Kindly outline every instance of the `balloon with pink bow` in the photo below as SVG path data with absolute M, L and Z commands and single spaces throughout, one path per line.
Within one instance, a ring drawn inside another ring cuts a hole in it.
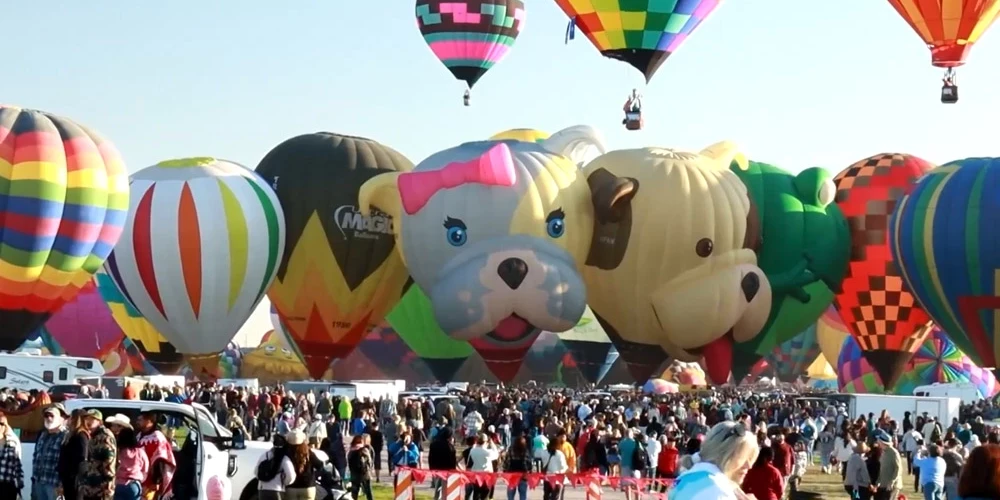
M 442 330 L 455 339 L 467 341 L 479 352 L 495 376 L 502 381 L 512 381 L 531 346 L 541 331 L 562 332 L 575 327 L 586 308 L 586 292 L 580 273 L 590 247 L 593 231 L 593 209 L 589 186 L 578 166 L 596 151 L 605 150 L 600 134 L 589 126 L 567 127 L 543 142 L 495 140 L 466 143 L 434 153 L 409 172 L 382 173 L 366 182 L 359 192 L 359 209 L 366 214 L 374 207 L 392 216 L 402 257 L 413 280 L 429 297 L 435 318 Z

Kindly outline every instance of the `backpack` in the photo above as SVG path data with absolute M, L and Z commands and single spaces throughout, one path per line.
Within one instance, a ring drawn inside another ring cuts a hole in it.
M 637 441 L 632 454 L 632 470 L 642 472 L 649 466 L 649 458 L 644 445 L 638 442 Z
M 801 433 L 804 438 L 808 440 L 813 440 L 815 433 L 815 428 L 810 424 L 806 424 L 803 428 Z
M 256 477 L 259 482 L 268 482 L 273 480 L 280 473 L 281 465 L 281 461 L 277 460 L 272 452 L 271 456 L 265 459 L 258 464 L 256 471 Z

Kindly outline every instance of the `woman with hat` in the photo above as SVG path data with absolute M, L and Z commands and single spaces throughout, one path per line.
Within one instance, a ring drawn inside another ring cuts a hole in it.
M 305 433 L 300 430 L 293 430 L 286 435 L 287 455 L 290 459 L 295 473 L 295 479 L 286 489 L 284 497 L 287 500 L 316 500 L 316 485 L 319 478 L 327 475 L 324 469 L 324 462 L 312 452 Z
M 846 471 L 844 485 L 846 492 L 850 495 L 852 499 L 869 500 L 872 496 L 873 492 L 872 481 L 866 461 L 865 456 L 869 450 L 867 444 L 863 441 L 859 440 L 855 446 L 852 454 L 846 463 L 845 470 Z
M 107 418 L 105 422 L 116 437 L 118 453 L 118 463 L 115 478 L 115 487 L 114 500 L 139 500 L 142 495 L 142 483 L 146 480 L 149 470 L 149 460 L 145 451 L 139 444 L 137 436 L 129 418 L 122 414 L 117 414 Z

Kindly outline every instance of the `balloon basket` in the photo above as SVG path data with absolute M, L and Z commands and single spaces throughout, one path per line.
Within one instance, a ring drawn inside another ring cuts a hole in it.
M 941 93 L 941 102 L 945 104 L 952 104 L 957 103 L 959 98 L 958 89 L 957 85 L 950 84 L 946 84 L 942 86 Z

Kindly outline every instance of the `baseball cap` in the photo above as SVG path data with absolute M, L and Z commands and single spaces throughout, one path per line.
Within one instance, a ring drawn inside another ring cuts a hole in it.
M 64 406 L 60 403 L 55 403 L 49 405 L 45 407 L 43 414 L 59 414 L 64 417 L 68 417 L 69 415 Z
M 85 409 L 82 413 L 82 417 L 89 417 L 94 418 L 103 422 L 104 419 L 101 411 L 97 409 Z

